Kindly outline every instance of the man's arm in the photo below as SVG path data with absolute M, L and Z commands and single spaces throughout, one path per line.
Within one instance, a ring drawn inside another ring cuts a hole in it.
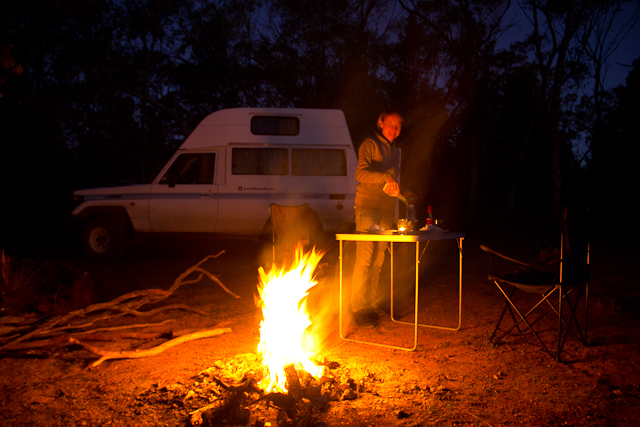
M 370 139 L 366 139 L 361 145 L 359 149 L 358 163 L 356 173 L 356 178 L 359 182 L 370 183 L 378 183 L 382 184 L 387 182 L 388 178 L 394 179 L 391 174 L 376 170 L 373 166 L 373 159 L 376 157 L 377 149 L 374 143 Z

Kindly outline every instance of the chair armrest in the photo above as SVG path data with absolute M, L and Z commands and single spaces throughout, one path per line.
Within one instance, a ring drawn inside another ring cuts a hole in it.
M 495 251 L 488 247 L 484 245 L 480 245 L 480 248 L 491 255 L 494 254 L 506 260 L 522 266 L 526 266 L 535 270 L 543 270 L 543 266 L 534 264 L 527 263 L 510 257 Z

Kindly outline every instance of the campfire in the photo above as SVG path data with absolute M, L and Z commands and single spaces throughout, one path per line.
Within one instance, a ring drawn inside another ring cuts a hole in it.
M 285 393 L 289 391 L 287 384 L 287 376 L 291 379 L 295 371 L 301 369 L 317 378 L 323 377 L 324 368 L 313 361 L 318 352 L 312 334 L 308 333 L 308 329 L 311 325 L 306 300 L 310 289 L 317 284 L 314 273 L 323 255 L 314 249 L 310 252 L 303 254 L 302 246 L 298 246 L 291 266 L 277 266 L 273 264 L 268 274 L 261 266 L 259 270 L 260 283 L 258 287 L 260 299 L 256 299 L 256 305 L 262 309 L 263 319 L 260 326 L 260 338 L 258 352 L 262 359 L 264 379 L 259 383 L 259 387 L 267 392 L 276 392 Z
M 279 427 L 318 427 L 348 416 L 358 416 L 361 424 L 379 425 L 380 413 L 387 413 L 399 420 L 416 416 L 410 409 L 423 410 L 425 399 L 452 400 L 452 393 L 437 381 L 439 377 L 435 374 L 430 377 L 418 372 L 404 372 L 400 375 L 384 363 L 369 363 L 370 354 L 336 355 L 323 333 L 332 328 L 329 317 L 314 304 L 313 297 L 326 284 L 321 261 L 323 254 L 316 251 L 305 253 L 299 249 L 289 264 L 269 268 L 268 272 L 260 268 L 255 303 L 262 316 L 254 351 L 213 361 L 210 365 L 188 381 L 157 383 L 134 397 L 135 414 L 168 410 L 175 417 L 187 416 L 187 425 L 194 427 L 224 426 Z M 399 402 L 398 395 L 413 402 L 409 407 Z M 328 300 L 327 292 L 323 291 L 323 301 Z
M 358 393 L 364 392 L 364 381 L 356 382 L 350 376 L 347 368 L 320 355 L 320 347 L 312 331 L 313 327 L 307 301 L 311 289 L 319 283 L 316 277 L 318 266 L 324 254 L 314 249 L 305 253 L 300 244 L 289 263 L 282 265 L 272 265 L 268 272 L 259 267 L 259 280 L 255 302 L 262 315 L 257 353 L 237 355 L 232 359 L 218 361 L 211 367 L 199 373 L 193 386 L 178 384 L 167 386 L 158 385 L 139 396 L 139 403 L 169 403 L 174 406 L 188 408 L 188 425 L 194 426 L 247 424 L 257 426 L 269 425 L 311 427 L 317 417 L 326 412 L 330 402 L 355 400 Z

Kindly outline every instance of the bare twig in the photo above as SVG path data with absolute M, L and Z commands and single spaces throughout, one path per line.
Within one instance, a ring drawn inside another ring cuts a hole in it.
M 202 264 L 210 259 L 215 258 L 226 252 L 224 250 L 215 255 L 210 255 L 205 258 L 195 265 L 188 269 L 177 278 L 174 282 L 173 286 L 169 290 L 172 294 L 178 287 L 185 283 L 184 279 L 194 272 L 199 272 L 200 275 L 197 280 L 198 282 L 203 275 L 205 275 L 215 282 L 224 289 L 224 290 L 235 298 L 241 298 L 237 295 L 224 286 L 220 280 L 216 276 L 205 270 L 201 268 Z
M 221 281 L 215 276 L 205 270 L 204 270 L 200 268 L 197 268 L 193 271 L 198 271 L 203 273 L 203 274 L 208 276 L 211 280 L 215 282 L 221 287 L 228 293 L 234 297 L 234 298 L 238 299 L 241 297 L 231 291 L 223 285 Z
M 466 410 L 464 410 L 466 413 L 474 417 L 480 421 L 484 423 L 490 427 L 494 427 L 492 425 L 487 422 L 483 420 L 479 417 L 473 414 Z

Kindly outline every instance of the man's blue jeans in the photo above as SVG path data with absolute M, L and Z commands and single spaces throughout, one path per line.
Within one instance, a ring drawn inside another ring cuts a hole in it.
M 378 308 L 385 297 L 385 292 L 380 289 L 379 280 L 387 246 L 387 242 L 373 242 L 357 241 L 356 246 L 356 256 L 352 280 L 351 299 L 350 303 L 352 312 L 357 312 L 363 309 Z M 356 230 L 361 231 L 369 229 L 372 225 L 376 224 L 386 229 L 391 229 L 393 224 L 394 212 L 371 208 L 366 208 L 355 204 Z

